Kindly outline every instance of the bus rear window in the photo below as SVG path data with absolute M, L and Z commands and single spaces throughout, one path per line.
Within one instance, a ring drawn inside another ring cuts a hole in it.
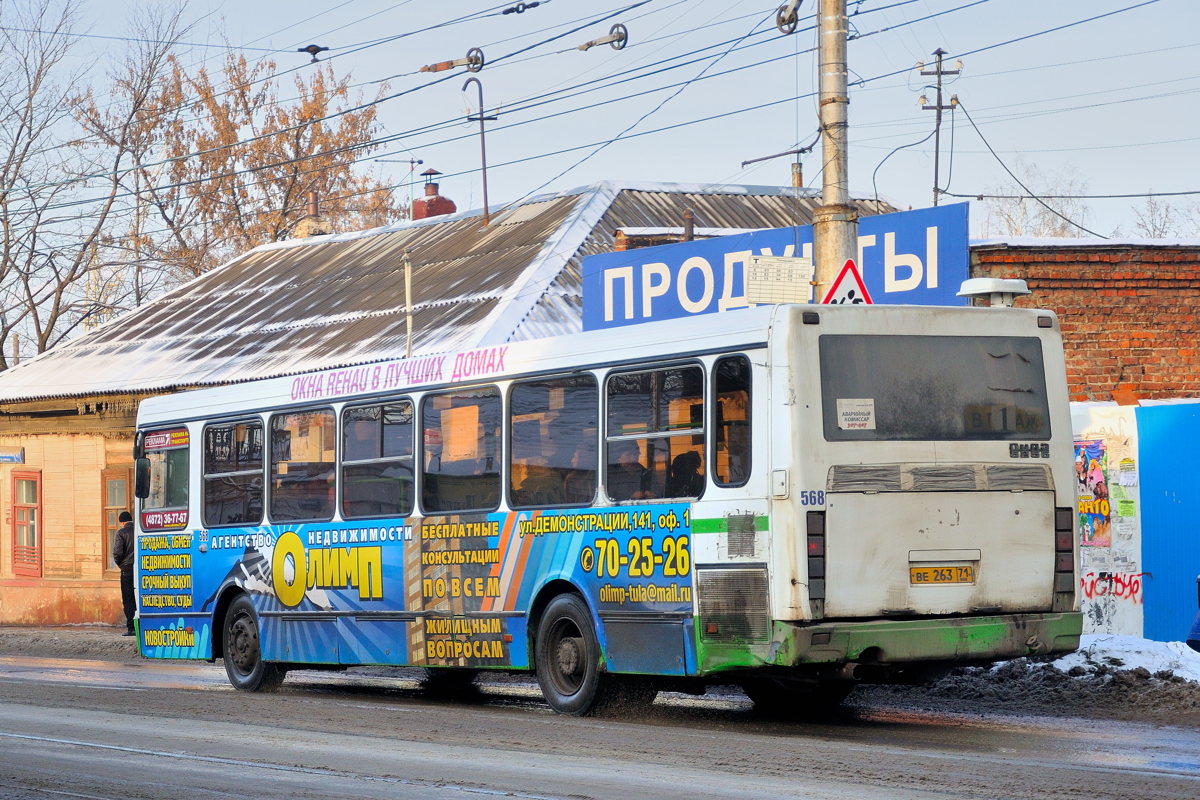
M 820 362 L 825 440 L 930 441 L 967 440 L 1049 440 L 1050 425 L 1041 342 L 1035 337 L 997 337 L 827 335 L 820 337 Z

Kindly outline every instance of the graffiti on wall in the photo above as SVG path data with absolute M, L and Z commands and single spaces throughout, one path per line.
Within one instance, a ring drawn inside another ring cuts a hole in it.
M 1103 630 L 1117 617 L 1120 605 L 1135 607 L 1139 614 L 1143 603 L 1143 578 L 1148 577 L 1148 573 L 1115 573 L 1087 571 L 1081 575 L 1080 581 L 1084 612 L 1087 622 L 1097 630 Z

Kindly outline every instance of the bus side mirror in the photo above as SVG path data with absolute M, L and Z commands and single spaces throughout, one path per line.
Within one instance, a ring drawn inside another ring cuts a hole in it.
M 145 442 L 145 435 L 144 431 L 137 431 L 135 434 L 133 452 L 133 456 L 135 461 L 144 457 L 145 453 L 144 440 Z
M 135 460 L 135 488 L 134 493 L 137 498 L 144 499 L 148 497 L 150 493 L 150 460 L 145 457 L 140 457 Z

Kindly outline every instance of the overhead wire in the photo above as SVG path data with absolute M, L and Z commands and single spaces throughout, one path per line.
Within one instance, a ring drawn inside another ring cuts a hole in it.
M 245 138 L 230 144 L 224 144 L 175 157 L 140 164 L 129 169 L 145 169 L 199 156 L 210 154 L 221 150 L 253 143 L 295 131 L 308 126 L 336 118 L 380 104 L 447 81 L 458 76 L 456 72 L 440 77 L 416 87 L 398 92 L 293 125 L 270 132 Z M 492 60 L 494 63 L 578 31 L 587 26 L 582 25 L 558 35 Z M 74 183 L 113 176 L 111 172 L 85 174 L 65 181 L 25 188 L 42 188 L 63 183 Z M 613 17 L 627 10 L 645 5 L 655 0 L 639 0 L 634 3 L 600 17 L 599 21 Z M 402 36 L 396 36 L 388 40 L 394 40 Z
M 997 154 L 978 127 L 967 109 L 960 101 L 958 107 L 971 124 L 977 134 L 991 153 L 997 162 L 1013 181 L 1027 193 L 1028 199 L 1032 199 L 1052 214 L 1058 217 L 1072 226 L 1091 235 L 1104 239 L 1109 238 L 1078 223 L 1063 214 L 1045 201 L 1042 197 L 1028 188 Z
M 693 124 L 715 118 L 718 118 L 722 116 L 727 116 L 725 115 L 716 115 L 714 116 L 706 117 L 699 120 L 695 120 L 687 124 Z M 869 80 L 878 80 L 884 77 L 888 77 L 897 73 L 890 73 L 880 76 L 876 76 Z M 1135 8 L 1139 7 L 1143 5 L 1147 5 L 1151 2 L 1157 2 L 1157 0 L 1148 0 L 1148 3 L 1140 3 L 1134 6 L 1127 7 L 1129 8 Z M 567 152 L 573 149 L 581 149 L 579 148 L 570 148 L 565 151 L 557 151 L 553 154 L 546 154 L 542 157 L 547 157 L 553 155 L 563 152 Z M 549 117 L 543 117 L 535 120 L 531 120 L 521 123 L 515 123 L 518 124 L 529 124 L 532 122 L 540 121 Z M 976 3 L 971 3 L 966 6 L 960 6 L 956 9 L 947 10 L 942 13 L 948 13 L 952 10 L 958 10 L 962 8 L 969 7 L 967 6 L 978 4 Z M 1056 31 L 1069 26 L 1057 26 L 1057 27 L 1050 29 L 1044 32 Z M 373 143 L 369 142 L 364 144 L 360 146 L 362 147 L 372 146 Z M 649 90 L 652 91 L 662 91 L 669 87 L 663 87 L 657 90 Z M 1023 40 L 1029 38 L 1029 36 L 1019 37 L 1018 41 L 1019 40 Z M 522 159 L 513 163 L 521 163 L 529 159 Z M 780 102 L 789 102 L 795 98 L 790 98 Z M 990 48 L 980 48 L 979 50 L 971 51 L 972 52 L 978 52 L 983 49 L 991 49 Z M 745 110 L 741 110 L 732 113 L 744 113 Z M 763 106 L 759 105 L 752 108 L 760 108 Z M 594 106 L 586 106 L 583 108 L 590 108 Z M 671 126 L 665 129 L 670 129 L 676 126 Z M 696 80 L 700 78 L 695 77 L 691 80 Z M 687 85 L 688 82 L 683 82 L 685 83 L 681 85 Z M 302 159 L 296 159 L 295 161 L 304 160 Z M 404 134 L 405 137 L 411 134 Z M 594 142 L 593 145 L 586 145 L 589 146 L 594 146 L 595 144 Z M 161 188 L 171 188 L 170 186 Z M 773 103 L 766 105 L 775 105 Z M 1107 15 L 1098 15 L 1101 16 L 1109 16 Z M 291 163 L 289 162 L 280 162 L 283 163 Z M 897 26 L 889 26 L 893 28 Z M 660 131 L 664 129 L 656 129 Z M 1093 20 L 1095 18 L 1088 18 Z M 562 112 L 565 113 L 571 113 L 569 112 Z M 1037 34 L 1031 34 L 1031 36 Z M 759 63 L 765 63 L 764 61 Z M 643 92 L 638 94 L 644 94 Z M 192 183 L 191 181 L 186 183 Z M 77 202 L 83 202 L 82 200 Z M 679 83 L 675 85 L 680 85 Z M 633 138 L 632 136 L 628 138 Z M 453 140 L 448 141 L 454 141 Z M 637 4 L 640 5 L 642 4 Z M 1117 12 L 1112 12 L 1115 13 Z M 184 184 L 179 184 L 182 185 Z

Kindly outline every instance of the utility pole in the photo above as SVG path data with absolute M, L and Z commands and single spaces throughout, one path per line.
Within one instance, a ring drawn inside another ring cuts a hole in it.
M 943 105 L 943 76 L 961 74 L 961 62 L 955 70 L 943 70 L 943 58 L 948 52 L 939 47 L 933 54 L 936 58 L 936 68 L 931 71 L 922 69 L 920 76 L 936 76 L 936 104 L 928 105 L 925 97 L 919 98 L 923 110 L 932 110 L 936 111 L 935 124 L 935 143 L 933 205 L 938 207 L 940 192 L 940 130 L 942 119 L 942 111 L 953 109 L 958 103 L 957 95 L 952 95 L 950 105 Z M 922 62 L 918 67 L 924 67 Z
M 857 255 L 857 213 L 849 202 L 848 177 L 848 148 L 847 23 L 846 0 L 818 0 L 819 58 L 819 112 L 823 167 L 822 205 L 814 211 L 814 297 L 818 302 L 830 288 L 844 262 Z

